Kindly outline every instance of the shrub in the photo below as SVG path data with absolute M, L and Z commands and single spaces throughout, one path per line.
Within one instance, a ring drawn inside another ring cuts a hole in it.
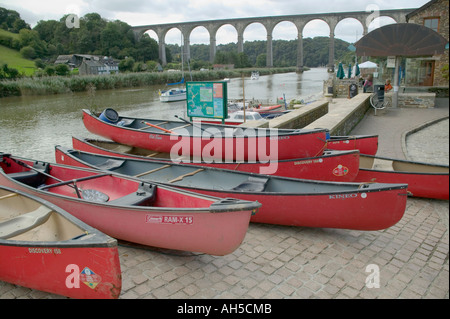
M 34 59 L 36 56 L 36 52 L 34 48 L 30 46 L 24 46 L 24 47 L 20 49 L 20 52 L 23 57 L 27 59 Z

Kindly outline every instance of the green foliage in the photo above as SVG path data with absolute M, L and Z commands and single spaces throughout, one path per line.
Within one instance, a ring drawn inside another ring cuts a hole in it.
M 95 89 L 96 90 L 145 86 L 154 85 L 162 85 L 179 81 L 181 77 L 181 71 L 176 72 L 156 72 L 122 73 L 109 75 L 85 76 L 47 76 L 43 74 L 39 77 L 27 78 L 20 78 L 15 81 L 0 81 L 0 97 L 16 95 L 41 95 L 88 91 Z M 209 71 L 195 71 L 191 73 L 193 81 L 208 81 L 222 79 L 226 77 L 230 77 L 250 76 L 252 69 Z M 262 68 L 257 70 L 263 75 L 286 72 L 294 72 L 296 68 Z M 43 73 L 54 75 L 56 71 L 54 66 L 47 66 Z
M 34 59 L 36 57 L 36 53 L 35 49 L 31 46 L 25 46 L 20 49 L 20 53 L 24 58 L 29 59 Z
M 119 63 L 119 71 L 122 72 L 132 71 L 135 63 L 135 60 L 132 58 L 127 58 L 123 60 Z
M 0 80 L 3 79 L 15 79 L 19 77 L 19 72 L 17 69 L 8 67 L 8 65 L 6 64 L 4 64 L 0 66 Z
M 30 27 L 25 21 L 21 19 L 19 13 L 13 10 L 10 10 L 3 8 L 0 7 L 0 28 L 11 32 L 17 33 L 22 29 L 30 29 Z
M 67 54 L 88 54 L 108 56 L 121 60 L 119 67 L 121 72 L 141 72 L 156 71 L 156 64 L 159 58 L 159 50 L 158 43 L 146 34 L 142 35 L 139 40 L 135 36 L 130 25 L 118 20 L 110 21 L 103 18 L 97 13 L 89 13 L 79 18 L 79 27 L 74 28 L 67 25 L 66 20 L 71 17 L 67 14 L 58 20 L 39 21 L 36 26 L 32 29 L 22 20 L 17 12 L 0 8 L 0 27 L 16 33 L 11 33 L 0 29 L 0 44 L 20 51 L 23 57 L 30 59 L 41 59 L 38 63 L 45 70 L 37 75 L 44 75 L 69 74 L 63 69 L 57 70 L 53 67 L 45 67 L 42 62 L 54 60 L 58 55 Z M 244 52 L 238 53 L 237 44 L 218 45 L 214 62 L 218 64 L 233 64 L 235 68 L 266 67 L 267 41 L 244 42 Z M 303 61 L 305 66 L 315 67 L 329 64 L 329 37 L 318 37 L 313 39 L 309 38 L 303 39 L 304 54 Z M 288 67 L 297 65 L 298 54 L 297 49 L 298 45 L 297 41 L 273 40 L 273 55 L 274 67 Z M 206 69 L 212 68 L 210 56 L 210 46 L 206 44 L 197 44 L 190 47 L 191 57 L 189 66 L 191 70 Z M 341 61 L 345 63 L 352 61 L 353 55 L 347 48 L 349 44 L 336 38 L 335 43 L 335 53 L 336 61 Z M 181 47 L 177 45 L 166 45 L 166 59 L 169 64 L 166 68 L 171 68 L 170 62 L 181 64 Z M 154 61 L 153 65 L 148 65 L 148 61 Z M 184 61 L 186 71 L 188 61 Z
M 59 64 L 55 66 L 55 71 L 56 75 L 62 76 L 69 75 L 70 71 L 68 66 L 65 64 Z

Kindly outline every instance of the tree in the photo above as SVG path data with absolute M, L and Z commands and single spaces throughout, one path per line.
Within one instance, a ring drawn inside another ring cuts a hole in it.
M 44 72 L 49 76 L 51 76 L 55 75 L 56 72 L 55 67 L 51 66 L 46 66 L 44 70 Z
M 19 77 L 20 75 L 18 70 L 14 68 L 9 68 L 7 64 L 3 64 L 0 68 L 0 80 L 3 79 L 15 79 Z
M 119 62 L 119 68 L 120 72 L 132 71 L 135 63 L 135 60 L 132 58 L 130 57 L 125 59 Z
M 35 49 L 31 46 L 26 46 L 22 48 L 21 47 L 20 54 L 26 59 L 34 59 L 36 57 L 36 53 Z
M 46 43 L 40 39 L 39 34 L 38 32 L 34 30 L 22 29 L 19 33 L 20 44 L 22 48 L 25 47 L 30 47 L 34 49 L 34 57 L 44 57 L 46 54 Z M 32 52 L 29 50 L 27 50 L 27 54 L 28 53 Z
M 257 57 L 256 61 L 255 66 L 260 67 L 266 67 L 267 61 L 266 57 L 268 56 L 264 53 L 265 54 L 259 54 Z
M 56 75 L 64 76 L 69 75 L 70 71 L 68 66 L 65 64 L 59 64 L 55 66 L 55 71 Z
M 30 29 L 30 26 L 22 19 L 21 19 L 20 15 L 17 11 L 5 9 L 0 7 L 0 28 L 1 28 L 14 33 L 18 33 L 21 29 Z

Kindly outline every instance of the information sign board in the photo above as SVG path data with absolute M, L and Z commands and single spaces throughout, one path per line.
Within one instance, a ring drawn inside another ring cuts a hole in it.
M 207 82 L 186 82 L 187 98 L 187 116 L 191 118 L 194 117 L 198 117 L 220 119 L 225 120 L 228 116 L 227 82 Z

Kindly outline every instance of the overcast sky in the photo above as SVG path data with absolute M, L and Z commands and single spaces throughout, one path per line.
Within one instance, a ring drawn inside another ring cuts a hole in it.
M 214 0 L 68 0 L 0 0 L 0 6 L 12 10 L 16 10 L 27 23 L 34 27 L 39 20 L 59 20 L 66 14 L 75 14 L 80 17 L 88 13 L 94 12 L 98 13 L 104 18 L 110 20 L 120 20 L 132 26 L 207 20 L 269 16 L 356 11 L 365 11 L 369 9 L 379 8 L 381 10 L 394 9 L 418 8 L 430 1 L 424 0 L 332 0 L 222 0 L 218 1 Z M 347 19 L 339 23 L 335 31 L 335 37 L 350 42 L 356 42 L 362 35 L 362 27 L 358 21 Z M 273 39 L 293 40 L 298 36 L 295 26 L 288 22 L 282 22 L 274 28 Z M 329 28 L 325 22 L 318 20 L 307 23 L 302 37 L 329 36 Z M 261 24 L 256 23 L 250 25 L 244 33 L 244 41 L 266 40 L 266 31 Z M 227 25 L 220 28 L 217 34 L 217 44 L 237 42 L 237 33 L 233 27 Z M 200 43 L 209 43 L 209 35 L 205 28 L 197 27 L 191 35 L 191 44 Z M 181 43 L 180 31 L 173 29 L 166 35 L 166 43 Z M 384 25 L 394 22 L 387 18 L 379 18 L 378 25 Z M 150 37 L 157 39 L 155 33 L 149 32 Z M 370 32 L 375 26 L 375 20 L 369 28 Z

